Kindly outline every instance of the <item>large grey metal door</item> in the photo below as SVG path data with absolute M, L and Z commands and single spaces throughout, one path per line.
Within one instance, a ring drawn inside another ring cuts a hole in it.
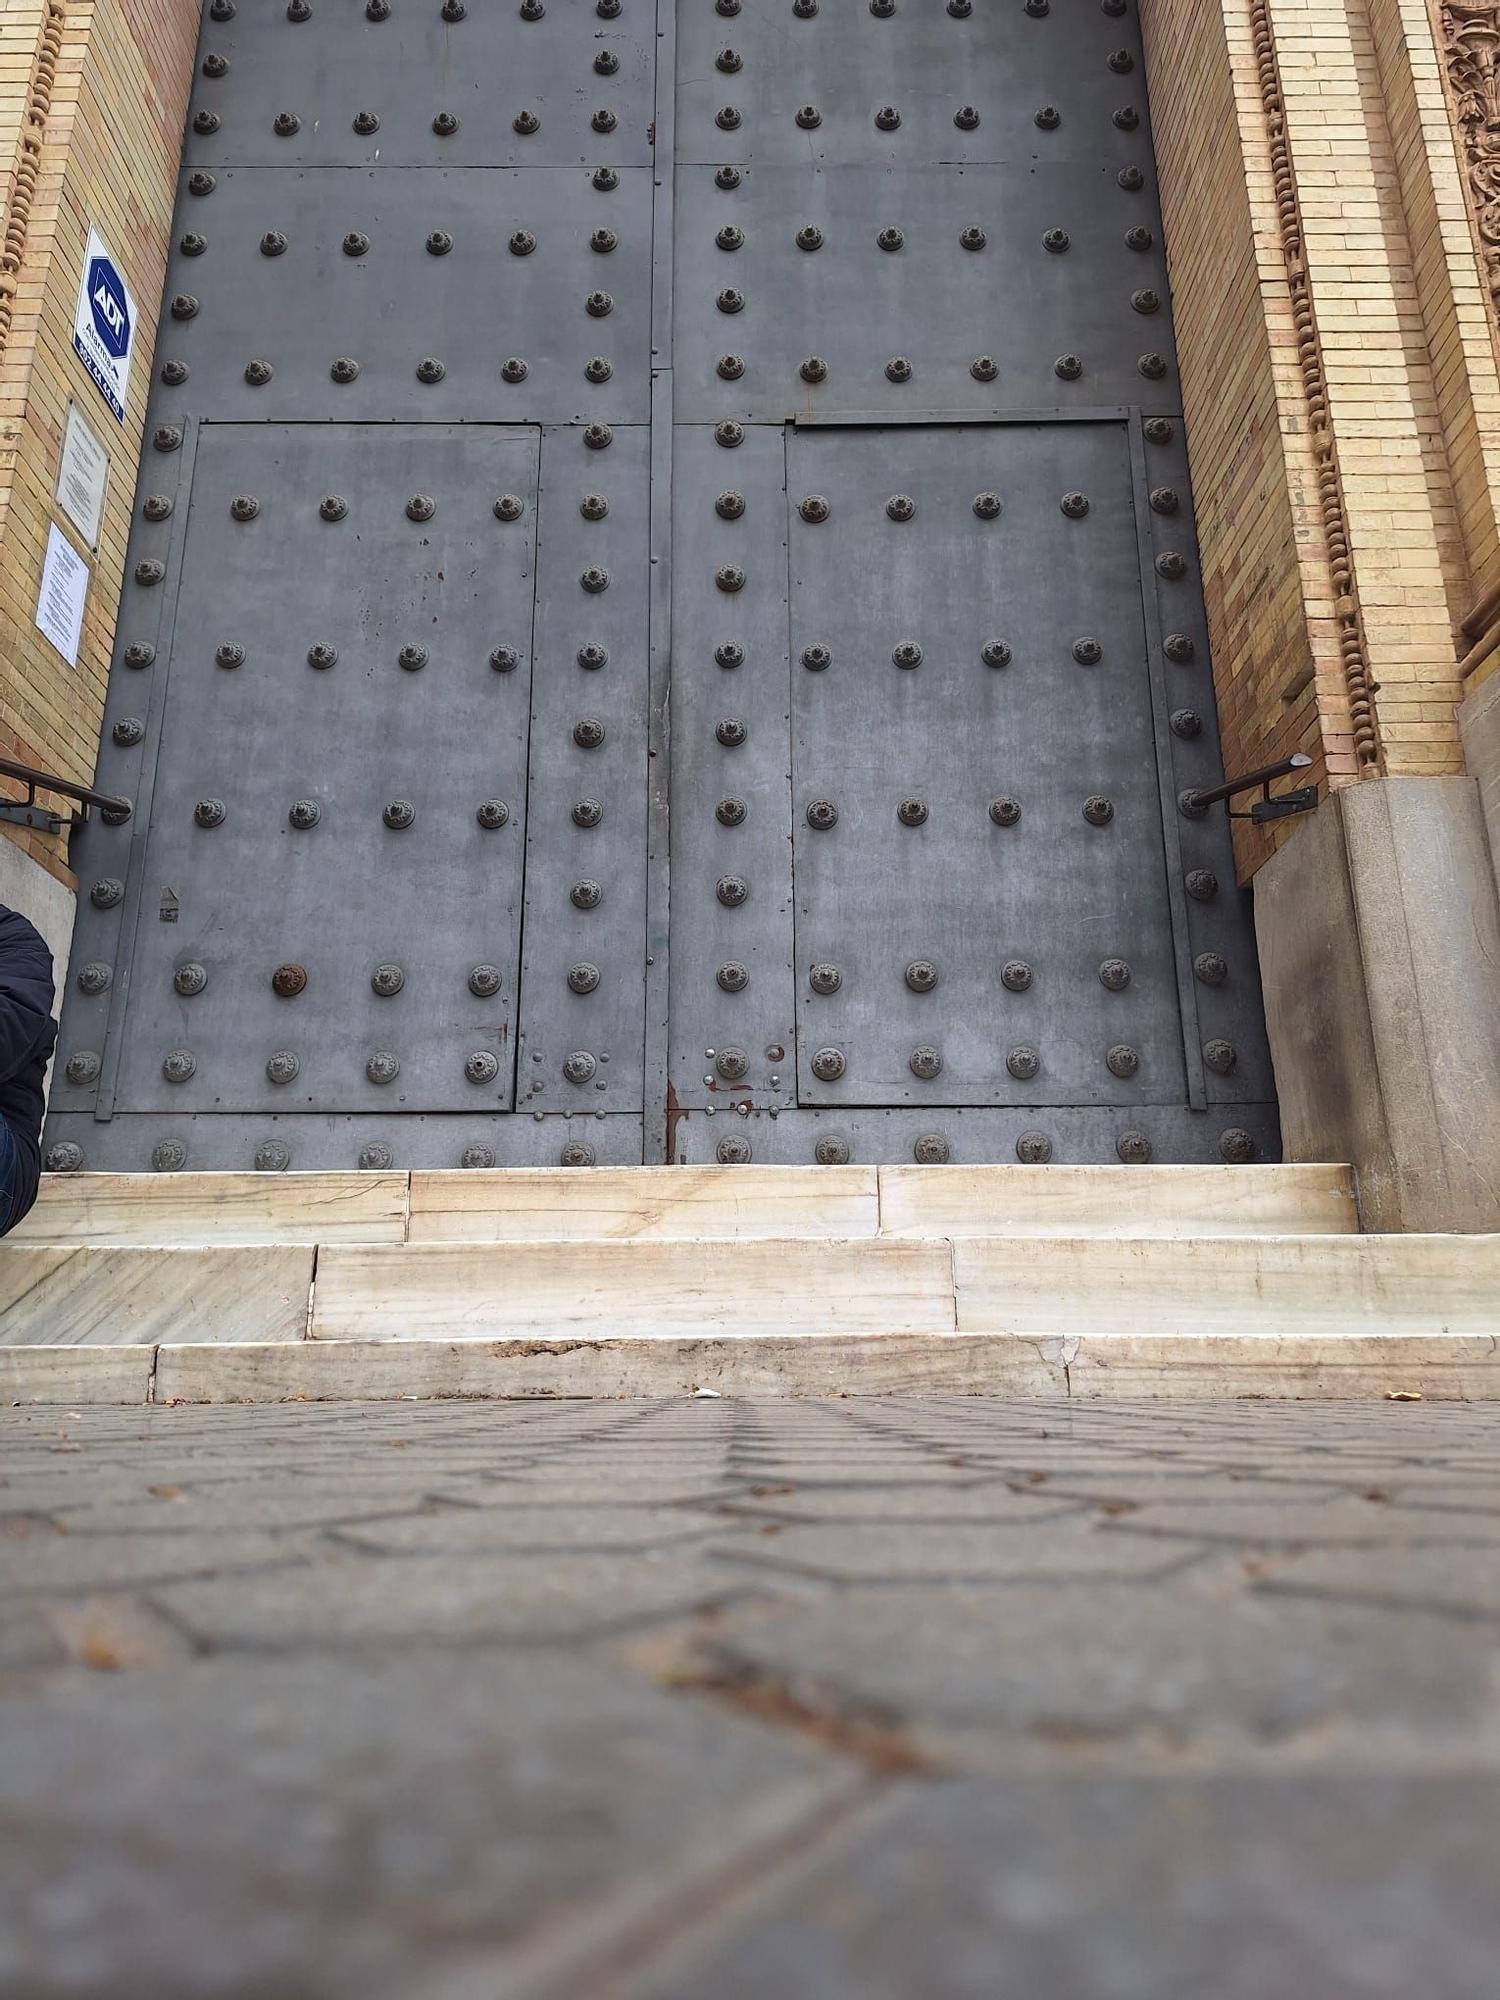
M 1278 1139 L 1250 929 L 1221 820 L 1188 817 L 1178 797 L 1220 773 L 1138 34 L 1126 0 L 207 0 L 98 782 L 137 801 L 131 826 L 91 825 L 74 848 L 85 886 L 50 1134 L 57 1166 L 421 1165 L 614 1160 L 1199 1159 L 1274 1155 Z

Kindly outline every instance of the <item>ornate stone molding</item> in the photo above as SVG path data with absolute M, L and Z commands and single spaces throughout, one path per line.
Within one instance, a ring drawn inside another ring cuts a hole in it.
M 30 215 L 40 171 L 44 135 L 61 47 L 65 16 L 63 0 L 46 0 L 22 118 L 21 132 L 11 172 L 4 221 L 3 245 L 0 249 L 0 355 L 7 347 L 29 230 Z
M 1316 462 L 1320 504 L 1334 596 L 1340 655 L 1350 713 L 1355 753 L 1363 772 L 1373 773 L 1379 765 L 1379 739 L 1351 554 L 1347 514 L 1328 404 L 1327 384 L 1304 250 L 1304 230 L 1286 125 L 1280 71 L 1268 0 L 1250 0 L 1253 44 L 1270 153 L 1280 234 L 1307 408 L 1308 433 Z M 1500 0 L 1484 10 L 1493 17 L 1500 8 Z
M 1439 16 L 1446 73 L 1460 139 L 1470 203 L 1479 240 L 1481 257 L 1493 305 L 1500 314 L 1500 0 L 1440 0 Z

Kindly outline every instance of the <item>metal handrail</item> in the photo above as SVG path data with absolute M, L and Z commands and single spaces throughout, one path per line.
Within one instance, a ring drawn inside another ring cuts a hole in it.
M 1230 818 L 1247 818 L 1260 822 L 1314 809 L 1318 800 L 1314 787 L 1297 788 L 1273 800 L 1270 789 L 1273 780 L 1311 766 L 1312 758 L 1306 753 L 1298 752 L 1274 763 L 1241 775 L 1216 788 L 1190 791 L 1182 795 L 1183 808 L 1195 817 L 1216 803 L 1228 801 L 1248 791 L 1261 790 L 1262 797 L 1247 814 L 1228 813 Z
M 25 801 L 0 799 L 0 819 L 54 833 L 61 831 L 65 824 L 75 827 L 86 824 L 90 808 L 97 808 L 103 820 L 109 825 L 122 825 L 131 818 L 133 810 L 131 802 L 6 758 L 0 758 L 0 776 L 23 782 L 28 787 Z M 70 813 L 65 821 L 62 815 L 36 803 L 39 790 L 77 801 L 83 810 Z

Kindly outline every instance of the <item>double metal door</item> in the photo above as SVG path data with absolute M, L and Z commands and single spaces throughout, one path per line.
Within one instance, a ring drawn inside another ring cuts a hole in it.
M 57 1167 L 297 1167 L 705 1160 L 1215 1159 L 1274 1156 L 1277 1130 L 1250 927 L 1221 820 L 1186 813 L 1182 795 L 1220 776 L 1207 643 L 1133 9 L 873 0 L 560 0 L 480 8 L 441 0 L 208 0 L 98 779 L 137 802 L 128 827 L 90 826 L 74 845 L 84 889 L 49 1136 Z

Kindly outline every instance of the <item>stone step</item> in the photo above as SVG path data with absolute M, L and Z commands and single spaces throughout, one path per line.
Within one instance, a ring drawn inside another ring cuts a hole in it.
M 880 1235 L 931 1239 L 1001 1235 L 1215 1236 L 1254 1233 L 1352 1233 L 1358 1227 L 1350 1169 L 1339 1165 L 1297 1165 L 1250 1167 L 773 1167 L 688 1167 L 307 1174 L 215 1173 L 44 1176 L 37 1206 L 7 1241 L 35 1245 L 337 1244 L 696 1239 L 851 1239 Z

